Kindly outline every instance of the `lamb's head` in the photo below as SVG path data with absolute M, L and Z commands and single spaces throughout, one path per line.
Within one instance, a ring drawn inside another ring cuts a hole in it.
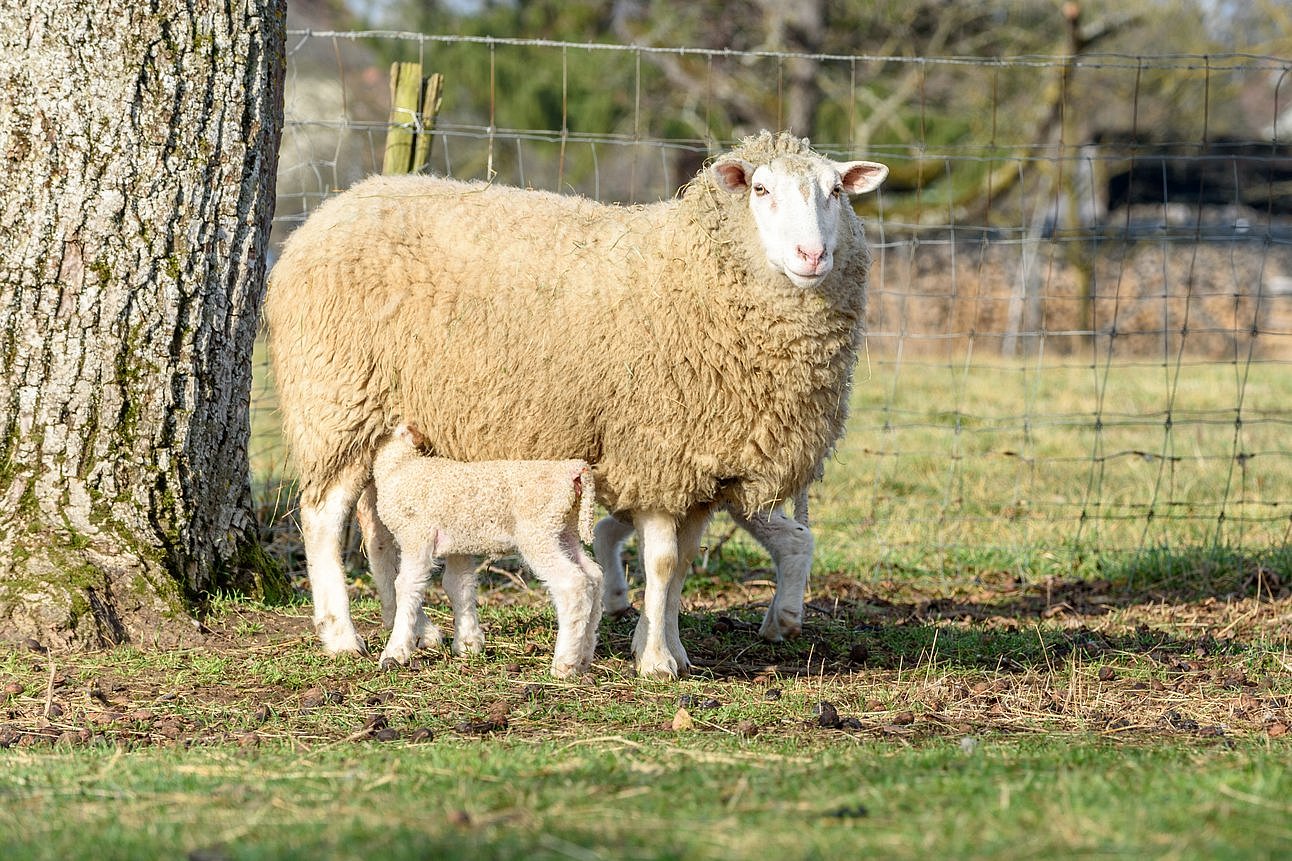
M 719 189 L 746 197 L 768 265 L 802 288 L 816 287 L 833 269 L 842 221 L 853 217 L 847 196 L 875 190 L 888 174 L 887 166 L 869 161 L 836 162 L 809 150 L 804 143 L 785 134 L 775 137 L 766 133 L 714 161 L 709 168 Z M 764 158 L 751 160 L 759 144 L 772 144 L 756 151 Z M 799 146 L 786 146 L 787 140 Z

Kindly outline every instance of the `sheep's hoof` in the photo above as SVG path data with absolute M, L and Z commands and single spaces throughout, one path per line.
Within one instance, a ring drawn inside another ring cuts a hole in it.
M 388 645 L 381 655 L 379 661 L 379 665 L 380 669 L 385 670 L 396 669 L 400 667 L 408 665 L 412 657 L 412 650 L 397 648 L 393 649 Z
M 588 671 L 588 665 L 581 662 L 573 663 L 566 662 L 557 664 L 559 663 L 554 662 L 550 671 L 553 677 L 559 679 L 568 679 L 580 676 Z
M 787 610 L 776 610 L 774 604 L 767 612 L 759 630 L 760 637 L 770 642 L 778 643 L 788 638 L 798 637 L 802 632 L 802 625 L 801 614 Z
M 437 648 L 441 645 L 443 637 L 439 627 L 422 617 L 414 638 L 415 648 L 420 649 L 432 649 Z
M 603 603 L 603 611 L 605 616 L 613 618 L 620 618 L 634 611 L 628 598 L 628 594 L 626 590 L 622 592 L 609 593 L 604 596 Z
M 346 655 L 365 656 L 370 654 L 364 641 L 352 628 L 347 632 L 338 631 L 323 623 L 316 623 L 316 628 L 323 643 L 324 649 L 329 655 L 336 656 Z
M 456 636 L 452 644 L 451 651 L 456 656 L 462 656 L 480 654 L 484 651 L 485 642 L 483 634 L 470 635 Z
M 631 620 L 637 617 L 640 613 L 631 605 L 626 605 L 618 609 L 606 608 L 603 615 L 610 620 Z
M 676 659 L 669 655 L 662 655 L 653 659 L 643 658 L 638 662 L 637 673 L 638 677 L 669 681 L 674 680 L 689 671 L 689 665 L 680 667 Z

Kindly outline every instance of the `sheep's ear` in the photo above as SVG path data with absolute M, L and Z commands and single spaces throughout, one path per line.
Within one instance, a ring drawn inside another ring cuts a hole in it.
M 865 193 L 876 189 L 888 175 L 889 169 L 883 164 L 866 161 L 835 162 L 834 165 L 840 175 L 843 187 L 848 193 L 853 195 Z
M 743 193 L 749 190 L 750 180 L 754 171 L 753 165 L 737 157 L 729 155 L 720 158 L 713 163 L 710 168 L 720 188 L 733 193 Z

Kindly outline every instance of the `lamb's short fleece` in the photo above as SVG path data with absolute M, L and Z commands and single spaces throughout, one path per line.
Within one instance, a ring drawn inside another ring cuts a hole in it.
M 591 542 L 595 486 L 589 465 L 583 461 L 492 461 L 465 463 L 425 455 L 418 449 L 423 440 L 415 429 L 401 424 L 378 450 L 373 465 L 378 514 L 398 545 L 402 556 L 396 584 L 396 612 L 391 636 L 380 660 L 405 664 L 416 648 L 423 596 L 434 559 L 445 558 L 445 585 L 455 612 L 455 652 L 476 651 L 483 643 L 475 611 L 474 556 L 492 556 L 517 552 L 549 590 L 556 610 L 558 633 L 551 672 L 563 678 L 585 671 L 592 662 L 601 612 L 602 571 L 580 545 L 580 536 Z

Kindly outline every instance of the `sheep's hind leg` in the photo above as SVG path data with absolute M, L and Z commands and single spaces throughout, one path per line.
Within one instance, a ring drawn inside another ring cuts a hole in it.
M 478 620 L 476 561 L 473 556 L 452 555 L 445 557 L 442 581 L 454 614 L 454 634 L 451 652 L 457 656 L 482 653 L 486 639 Z
M 633 647 L 639 676 L 672 680 L 690 669 L 684 649 L 678 655 L 670 648 L 668 628 L 669 599 L 679 560 L 677 524 L 671 515 L 654 511 L 637 513 L 634 519 L 641 543 L 645 581 L 645 591 L 642 610 L 633 638 Z
M 770 642 L 779 642 L 788 637 L 798 636 L 802 630 L 804 599 L 812 562 L 814 539 L 808 526 L 788 517 L 778 509 L 767 514 L 757 513 L 748 518 L 733 507 L 728 509 L 735 523 L 748 531 L 767 551 L 772 558 L 776 571 L 776 588 L 760 628 L 759 635 Z
M 628 597 L 628 589 L 622 557 L 622 545 L 633 532 L 633 525 L 611 515 L 601 519 L 596 525 L 594 531 L 594 556 L 604 572 L 603 610 L 607 615 L 621 616 L 631 609 Z
M 433 559 L 433 543 L 422 547 L 404 548 L 395 585 L 396 597 L 396 609 L 391 634 L 379 660 L 380 667 L 407 664 L 417 649 L 416 635 L 417 619 L 423 618 L 422 603 Z
M 358 635 L 351 618 L 342 557 L 342 538 L 357 497 L 367 480 L 366 469 L 351 467 L 312 504 L 303 502 L 300 511 L 300 521 L 314 608 L 313 612 L 314 626 L 327 652 L 331 654 L 367 654 L 366 646 Z
M 393 535 L 379 518 L 376 507 L 376 488 L 374 483 L 368 482 L 360 496 L 356 508 L 356 514 L 363 536 L 371 574 L 380 598 L 384 628 L 393 630 L 396 612 L 396 578 L 399 568 L 399 550 Z M 413 640 L 415 648 L 434 648 L 441 643 L 441 631 L 427 619 L 424 613 L 419 611 L 415 620 Z

